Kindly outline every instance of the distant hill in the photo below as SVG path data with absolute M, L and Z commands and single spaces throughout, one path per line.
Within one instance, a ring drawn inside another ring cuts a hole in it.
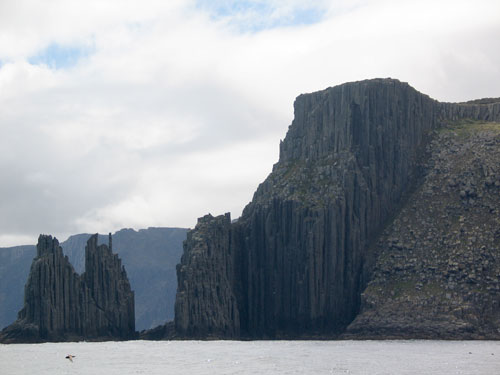
M 113 234 L 113 251 L 119 254 L 127 271 L 131 286 L 135 293 L 136 323 L 136 329 L 141 330 L 154 327 L 174 318 L 174 304 L 177 285 L 176 272 L 175 268 L 182 254 L 182 243 L 186 237 L 187 229 L 179 228 L 149 228 L 137 231 L 130 229 L 123 229 Z M 0 329 L 11 323 L 15 320 L 23 302 L 24 286 L 28 275 L 31 262 L 36 253 L 35 245 L 0 248 Z M 79 274 L 84 270 L 84 255 L 85 245 L 91 234 L 77 234 L 69 238 L 61 244 L 63 251 Z M 99 235 L 99 243 L 107 243 L 107 235 Z
M 27 280 L 31 263 L 36 254 L 36 249 L 34 245 L 28 245 L 5 248 L 0 248 L 0 330 L 16 320 L 18 311 L 23 307 L 24 286 Z

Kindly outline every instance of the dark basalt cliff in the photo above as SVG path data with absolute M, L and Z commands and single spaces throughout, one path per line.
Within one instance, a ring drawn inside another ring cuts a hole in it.
M 116 232 L 112 236 L 114 250 L 119 256 L 127 271 L 127 276 L 134 291 L 136 327 L 138 331 L 158 326 L 174 318 L 174 306 L 177 287 L 176 266 L 179 262 L 183 251 L 182 246 L 183 242 L 186 238 L 187 229 L 181 228 L 151 228 L 137 230 L 129 229 L 123 229 Z M 77 272 L 83 272 L 85 264 L 85 245 L 90 235 L 86 234 L 71 236 L 61 245 Z M 100 235 L 97 243 L 107 243 L 108 239 Z
M 179 286 L 175 304 L 176 329 L 192 337 L 220 336 L 239 337 L 240 327 L 237 304 L 233 289 L 235 282 L 234 259 L 231 255 L 231 227 L 229 215 L 214 217 L 208 215 L 199 219 L 197 225 L 198 231 L 189 231 L 185 246 L 186 250 L 177 269 Z
M 109 236 L 109 247 L 104 244 L 97 246 L 97 234 L 89 238 L 85 251 L 85 271 L 82 276 L 83 282 L 88 292 L 88 308 L 85 321 L 84 336 L 91 337 L 133 338 L 135 332 L 134 294 L 130 287 L 126 272 L 117 254 L 113 254 L 111 233 Z
M 40 235 L 37 246 L 37 255 L 33 261 L 25 289 L 24 306 L 18 314 L 18 319 L 0 333 L 0 342 L 26 342 L 59 341 L 83 339 L 102 339 L 107 338 L 124 339 L 134 337 L 135 331 L 134 308 L 134 298 L 124 269 L 118 256 L 111 251 L 111 237 L 109 247 L 105 245 L 97 246 L 97 235 L 93 235 L 88 241 L 86 249 L 85 272 L 80 276 L 74 270 L 67 257 L 63 253 L 58 241 L 50 236 Z
M 440 103 L 418 92 L 407 84 L 391 79 L 377 79 L 340 85 L 320 92 L 299 96 L 295 103 L 295 117 L 280 148 L 280 159 L 269 176 L 258 188 L 252 200 L 236 223 L 230 224 L 229 216 L 201 218 L 194 230 L 188 234 L 181 263 L 178 267 L 178 287 L 175 323 L 177 335 L 190 337 L 197 336 L 274 338 L 279 337 L 334 337 L 345 330 L 359 312 L 362 292 L 371 278 L 380 250 L 375 247 L 378 237 L 420 182 L 425 171 L 420 162 L 426 155 L 426 148 L 435 130 L 447 122 L 467 118 L 486 121 L 500 121 L 500 103 L 458 104 Z

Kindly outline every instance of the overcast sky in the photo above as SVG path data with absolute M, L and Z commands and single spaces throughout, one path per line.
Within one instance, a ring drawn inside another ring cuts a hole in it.
M 379 77 L 393 77 L 410 83 L 415 88 L 441 101 L 460 101 L 483 97 L 500 97 L 500 0 L 376 0 L 302 1 L 116 0 L 0 0 L 0 246 L 35 243 L 39 233 L 53 234 L 63 241 L 68 235 L 83 232 L 113 232 L 126 226 L 137 229 L 153 226 L 193 227 L 198 217 L 210 212 L 215 215 L 230 211 L 235 219 L 278 159 L 278 148 L 293 117 L 294 97 L 348 81 Z

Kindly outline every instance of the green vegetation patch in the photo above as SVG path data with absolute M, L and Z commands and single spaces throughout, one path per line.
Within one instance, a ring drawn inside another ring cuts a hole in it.
M 407 280 L 403 281 L 399 281 L 392 284 L 392 289 L 394 292 L 394 296 L 393 296 L 395 299 L 404 296 L 413 296 L 417 294 L 416 287 L 416 281 L 414 280 Z
M 429 295 L 439 296 L 445 294 L 445 290 L 441 284 L 437 282 L 431 282 L 424 284 L 422 288 L 422 292 Z
M 442 286 L 437 282 L 422 283 L 415 278 L 400 280 L 394 280 L 384 283 L 384 285 L 369 285 L 364 293 L 381 296 L 384 295 L 394 300 L 408 297 L 412 300 L 416 298 L 426 298 L 433 297 L 444 298 L 445 292 Z
M 454 135 L 460 138 L 467 138 L 476 133 L 483 132 L 487 132 L 495 134 L 500 134 L 500 123 L 496 122 L 487 122 L 467 119 L 446 124 L 443 128 L 439 129 L 439 133 L 444 134 Z

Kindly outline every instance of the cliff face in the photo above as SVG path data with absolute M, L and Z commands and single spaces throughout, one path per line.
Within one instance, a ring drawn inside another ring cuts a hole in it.
M 2 333 L 9 332 L 9 328 L 14 328 L 11 332 L 17 334 L 15 330 L 20 329 L 20 340 L 25 335 L 27 340 L 46 340 L 52 337 L 62 337 L 65 332 L 78 332 L 83 323 L 78 301 L 82 298 L 82 285 L 79 275 L 75 273 L 72 266 L 64 255 L 57 239 L 41 235 L 38 240 L 36 257 L 33 261 L 25 288 L 24 306 L 18 314 L 18 320 L 12 325 L 6 328 Z
M 86 272 L 81 276 L 77 274 L 62 251 L 58 241 L 50 236 L 40 235 L 37 246 L 37 256 L 33 261 L 25 288 L 24 306 L 18 315 L 18 319 L 0 333 L 0 342 L 23 342 L 60 341 L 87 338 L 130 338 L 135 333 L 134 318 L 134 299 L 125 271 L 121 266 L 120 261 L 105 244 L 97 247 L 97 235 L 90 237 L 86 250 Z
M 131 290 L 125 269 L 122 265 L 118 255 L 112 253 L 112 243 L 111 234 L 109 234 L 109 247 L 105 245 L 97 245 L 97 234 L 89 238 L 85 251 L 85 271 L 82 277 L 85 287 L 86 299 L 91 303 L 87 303 L 88 309 L 86 320 L 85 335 L 91 337 L 101 337 L 128 338 L 133 337 L 135 330 L 134 299 L 134 294 Z
M 242 237 L 242 254 L 247 276 L 243 286 L 243 310 L 247 313 L 244 330 L 250 334 L 270 336 L 313 334 L 334 334 L 342 330 L 357 312 L 359 305 L 359 295 L 367 277 L 365 264 L 370 261 L 365 252 L 368 243 L 397 205 L 413 177 L 414 162 L 425 134 L 435 126 L 434 101 L 400 82 L 377 80 L 339 86 L 313 94 L 299 96 L 295 103 L 295 118 L 284 141 L 280 144 L 280 161 L 273 167 L 273 172 L 258 189 L 253 200 L 246 208 L 240 221 Z
M 280 148 L 280 157 L 271 174 L 258 188 L 251 203 L 246 207 L 241 218 L 227 230 L 229 219 L 207 217 L 189 234 L 178 273 L 179 283 L 176 307 L 176 327 L 181 335 L 202 334 L 210 330 L 203 318 L 213 306 L 214 299 L 206 294 L 200 293 L 185 297 L 192 290 L 214 289 L 215 272 L 225 276 L 225 295 L 236 297 L 215 300 L 217 310 L 232 311 L 235 304 L 239 323 L 227 314 L 217 315 L 225 324 L 217 323 L 217 331 L 226 337 L 245 336 L 253 337 L 328 336 L 342 332 L 359 311 L 361 293 L 370 278 L 378 253 L 372 245 L 386 224 L 418 182 L 423 171 L 419 164 L 432 133 L 446 121 L 467 117 L 485 120 L 498 119 L 500 112 L 499 104 L 442 104 L 396 80 L 387 79 L 349 83 L 311 94 L 299 96 L 295 103 L 295 117 Z M 199 243 L 225 243 L 213 248 L 221 254 L 215 255 L 199 251 Z M 190 261 L 196 252 L 198 267 L 190 267 Z M 217 230 L 223 221 L 225 230 Z
M 136 326 L 137 331 L 158 326 L 174 318 L 174 305 L 177 286 L 176 271 L 176 266 L 179 262 L 183 251 L 182 244 L 186 237 L 187 229 L 181 228 L 150 228 L 137 230 L 129 229 L 123 229 L 113 233 L 113 245 L 127 271 L 127 276 L 134 290 Z M 85 247 L 90 234 L 79 234 L 70 237 L 60 245 L 77 272 L 82 273 L 85 268 Z M 105 243 L 109 240 L 103 235 L 99 235 L 97 243 Z
M 178 280 L 178 290 L 175 308 L 175 325 L 177 331 L 192 337 L 205 337 L 209 336 L 222 337 L 237 337 L 240 333 L 238 309 L 233 289 L 235 276 L 234 259 L 231 253 L 231 240 L 230 219 L 229 215 L 213 218 L 211 214 L 199 219 L 195 231 L 189 232 L 184 246 L 186 250 L 177 268 Z

